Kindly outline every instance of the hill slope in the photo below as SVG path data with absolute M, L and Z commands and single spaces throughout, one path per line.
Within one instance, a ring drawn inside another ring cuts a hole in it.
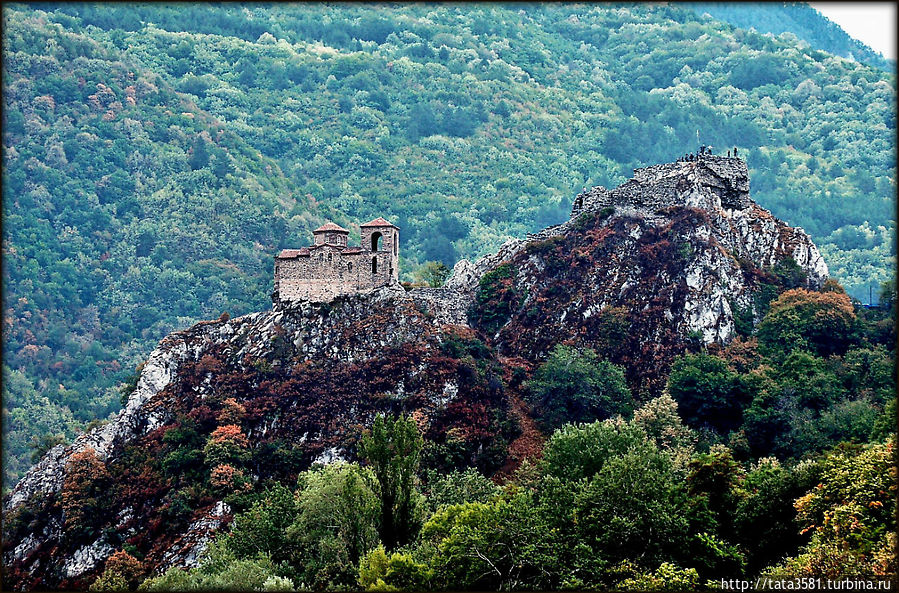
M 21 472 L 28 444 L 43 436 L 72 437 L 75 426 L 103 417 L 120 407 L 115 387 L 145 357 L 147 344 L 181 323 L 231 310 L 243 311 L 264 306 L 272 254 L 286 235 L 300 234 L 321 221 L 312 204 L 297 191 L 276 164 L 177 93 L 154 74 L 125 61 L 119 51 L 39 18 L 4 9 L 7 16 L 4 40 L 5 157 L 4 196 L 5 378 L 13 377 L 13 386 L 4 381 L 4 484 Z
M 474 465 L 487 475 L 521 460 L 509 458 L 509 442 L 521 432 L 510 406 L 523 381 L 555 345 L 563 343 L 590 348 L 624 367 L 633 394 L 644 403 L 661 393 L 672 361 L 698 332 L 700 342 L 719 343 L 732 339 L 740 309 L 759 318 L 778 289 L 794 286 L 821 287 L 828 272 L 809 236 L 782 223 L 749 199 L 745 162 L 709 156 L 697 162 L 673 163 L 637 171 L 634 179 L 610 192 L 599 187 L 582 196 L 572 219 L 527 241 L 512 242 L 475 264 L 459 262 L 447 288 L 406 291 L 397 285 L 324 303 L 301 301 L 275 304 L 273 310 L 194 326 L 166 337 L 149 358 L 124 410 L 110 423 L 81 436 L 70 447 L 56 446 L 19 482 L 5 502 L 4 555 L 6 586 L 85 587 L 112 552 L 127 545 L 156 574 L 171 566 L 191 565 L 213 531 L 229 521 L 230 506 L 276 481 L 290 483 L 313 462 L 355 457 L 359 433 L 379 411 L 410 413 L 426 437 L 426 465 L 441 470 Z M 471 327 L 458 313 L 472 306 Z
M 895 79 L 884 72 L 777 38 L 723 26 L 677 6 L 407 6 L 389 11 L 377 6 L 97 5 L 93 4 L 4 6 L 4 278 L 6 290 L 4 368 L 5 486 L 9 487 L 26 468 L 30 445 L 42 451 L 41 436 L 71 437 L 77 428 L 118 408 L 116 384 L 126 379 L 156 341 L 173 329 L 223 312 L 241 315 L 267 304 L 272 254 L 305 241 L 310 226 L 339 210 L 342 222 L 385 216 L 403 228 L 402 270 L 407 280 L 422 262 L 484 255 L 508 239 L 564 220 L 575 196 L 584 186 L 619 184 L 638 166 L 668 161 L 702 143 L 717 145 L 718 155 L 738 144 L 750 170 L 755 199 L 777 216 L 808 231 L 820 246 L 833 274 L 858 298 L 892 274 L 895 165 Z
M 706 13 L 715 18 L 744 29 L 752 28 L 761 33 L 772 33 L 776 35 L 788 32 L 809 43 L 812 47 L 838 56 L 855 60 L 886 71 L 895 71 L 895 63 L 888 60 L 863 43 L 853 38 L 838 26 L 811 6 L 804 3 L 746 3 L 742 4 L 714 2 L 685 4 L 701 15 Z

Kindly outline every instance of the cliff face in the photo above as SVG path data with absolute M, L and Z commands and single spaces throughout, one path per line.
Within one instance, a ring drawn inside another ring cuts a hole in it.
M 802 229 L 789 227 L 750 199 L 748 172 L 742 159 L 703 155 L 698 161 L 669 163 L 636 170 L 634 178 L 611 191 L 599 186 L 577 196 L 570 220 L 518 241 L 509 241 L 497 252 L 474 263 L 460 261 L 446 286 L 474 296 L 482 288 L 484 275 L 504 264 L 512 275 L 499 300 L 513 295 L 500 328 L 489 327 L 499 353 L 539 361 L 556 343 L 567 341 L 592 347 L 614 362 L 625 365 L 632 390 L 646 394 L 657 393 L 663 385 L 671 359 L 685 348 L 684 338 L 699 339 L 705 343 L 726 342 L 735 336 L 737 315 L 758 321 L 766 289 L 784 286 L 785 281 L 817 290 L 828 277 L 827 266 L 811 239 Z M 497 303 L 482 303 L 488 310 Z
M 150 570 L 195 564 L 210 535 L 230 522 L 233 490 L 207 485 L 214 464 L 202 447 L 223 430 L 239 430 L 247 441 L 242 488 L 260 488 L 271 479 L 289 481 L 312 463 L 353 457 L 359 433 L 381 411 L 412 413 L 426 436 L 428 464 L 473 464 L 490 473 L 508 462 L 508 445 L 518 431 L 509 403 L 513 363 L 529 369 L 560 341 L 583 345 L 626 367 L 628 379 L 638 397 L 649 397 L 661 390 L 671 361 L 688 340 L 727 341 L 735 335 L 735 315 L 756 315 L 764 289 L 790 282 L 820 287 L 828 271 L 815 246 L 801 229 L 790 228 L 750 200 L 747 172 L 741 160 L 707 156 L 703 161 L 662 165 L 636 171 L 634 179 L 615 189 L 595 188 L 577 197 L 571 220 L 520 241 L 512 241 L 476 263 L 459 262 L 445 288 L 407 291 L 391 286 L 325 303 L 299 301 L 227 321 L 205 322 L 165 338 L 147 360 L 135 390 L 116 419 L 78 438 L 71 446 L 53 448 L 16 486 L 4 502 L 5 587 L 86 587 L 102 568 L 106 557 L 127 545 L 141 554 Z M 94 473 L 102 473 L 109 485 L 85 529 L 73 524 L 77 465 L 90 447 L 96 454 Z

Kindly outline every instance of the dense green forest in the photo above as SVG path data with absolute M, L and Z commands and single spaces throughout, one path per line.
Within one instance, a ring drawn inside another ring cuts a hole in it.
M 638 166 L 673 160 L 703 142 L 722 151 L 738 145 L 750 168 L 753 198 L 790 224 L 805 228 L 821 248 L 834 276 L 858 299 L 891 278 L 895 259 L 895 77 L 876 68 L 833 56 L 786 35 L 750 33 L 677 6 L 553 5 L 409 5 L 388 10 L 373 5 L 9 4 L 4 6 L 3 70 L 4 488 L 21 476 L 34 454 L 119 408 L 120 386 L 163 335 L 200 319 L 245 313 L 267 307 L 274 252 L 309 242 L 309 230 L 331 216 L 345 226 L 382 215 L 401 227 L 402 273 L 407 280 L 429 260 L 446 264 L 490 252 L 506 240 L 566 219 L 572 199 L 585 185 L 618 185 Z
M 761 33 L 781 34 L 787 32 L 792 33 L 815 48 L 839 56 L 853 59 L 886 71 L 895 71 L 895 60 L 888 60 L 859 41 L 851 37 L 836 24 L 820 14 L 810 5 L 798 2 L 782 3 L 766 2 L 762 3 L 700 2 L 701 3 L 684 3 L 699 14 L 706 14 L 744 29 L 753 29 Z

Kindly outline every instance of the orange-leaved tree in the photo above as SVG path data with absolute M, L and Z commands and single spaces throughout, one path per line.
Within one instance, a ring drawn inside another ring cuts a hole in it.
M 66 531 L 76 535 L 91 534 L 103 515 L 106 502 L 109 498 L 109 488 L 112 482 L 111 475 L 92 447 L 88 447 L 71 455 L 65 466 L 65 476 L 61 493 L 61 503 Z
M 857 318 L 850 299 L 845 293 L 835 292 L 816 292 L 798 288 L 783 293 L 772 302 L 768 311 L 758 328 L 759 345 L 767 353 L 788 352 L 798 348 L 808 349 L 822 356 L 844 352 L 854 340 Z
M 794 503 L 804 533 L 812 533 L 812 540 L 798 555 L 769 570 L 773 574 L 786 574 L 835 578 L 853 575 L 889 575 L 897 572 L 896 555 L 897 549 L 895 507 L 897 483 L 896 472 L 895 437 L 891 437 L 886 443 L 857 447 L 838 448 L 825 459 L 821 482 Z
M 145 568 L 141 562 L 124 550 L 118 550 L 107 559 L 104 572 L 89 588 L 93 591 L 128 591 L 135 590 L 145 576 Z

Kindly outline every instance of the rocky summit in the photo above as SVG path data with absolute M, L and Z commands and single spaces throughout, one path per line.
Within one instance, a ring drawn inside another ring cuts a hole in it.
M 213 535 L 232 520 L 232 511 L 217 484 L 199 494 L 190 484 L 204 468 L 202 442 L 229 440 L 243 447 L 248 470 L 228 483 L 250 490 L 271 480 L 288 481 L 313 463 L 355 458 L 359 435 L 378 412 L 405 412 L 415 418 L 427 441 L 425 459 L 436 468 L 450 458 L 494 475 L 520 462 L 515 444 L 527 419 L 518 403 L 521 383 L 557 343 L 587 346 L 624 368 L 633 393 L 643 401 L 660 393 L 673 358 L 693 343 L 728 342 L 740 323 L 758 323 L 761 305 L 783 287 L 819 288 L 827 278 L 827 267 L 805 231 L 787 226 L 751 200 L 747 167 L 741 159 L 702 155 L 696 159 L 637 169 L 632 179 L 615 189 L 593 188 L 577 195 L 570 220 L 506 245 L 476 262 L 460 261 L 443 288 L 405 290 L 396 284 L 323 302 L 277 302 L 269 311 L 199 324 L 166 337 L 148 357 L 122 411 L 113 420 L 47 452 L 4 499 L 4 586 L 11 588 L 87 588 L 115 550 L 128 549 L 140 555 L 155 574 L 173 566 L 192 566 Z

